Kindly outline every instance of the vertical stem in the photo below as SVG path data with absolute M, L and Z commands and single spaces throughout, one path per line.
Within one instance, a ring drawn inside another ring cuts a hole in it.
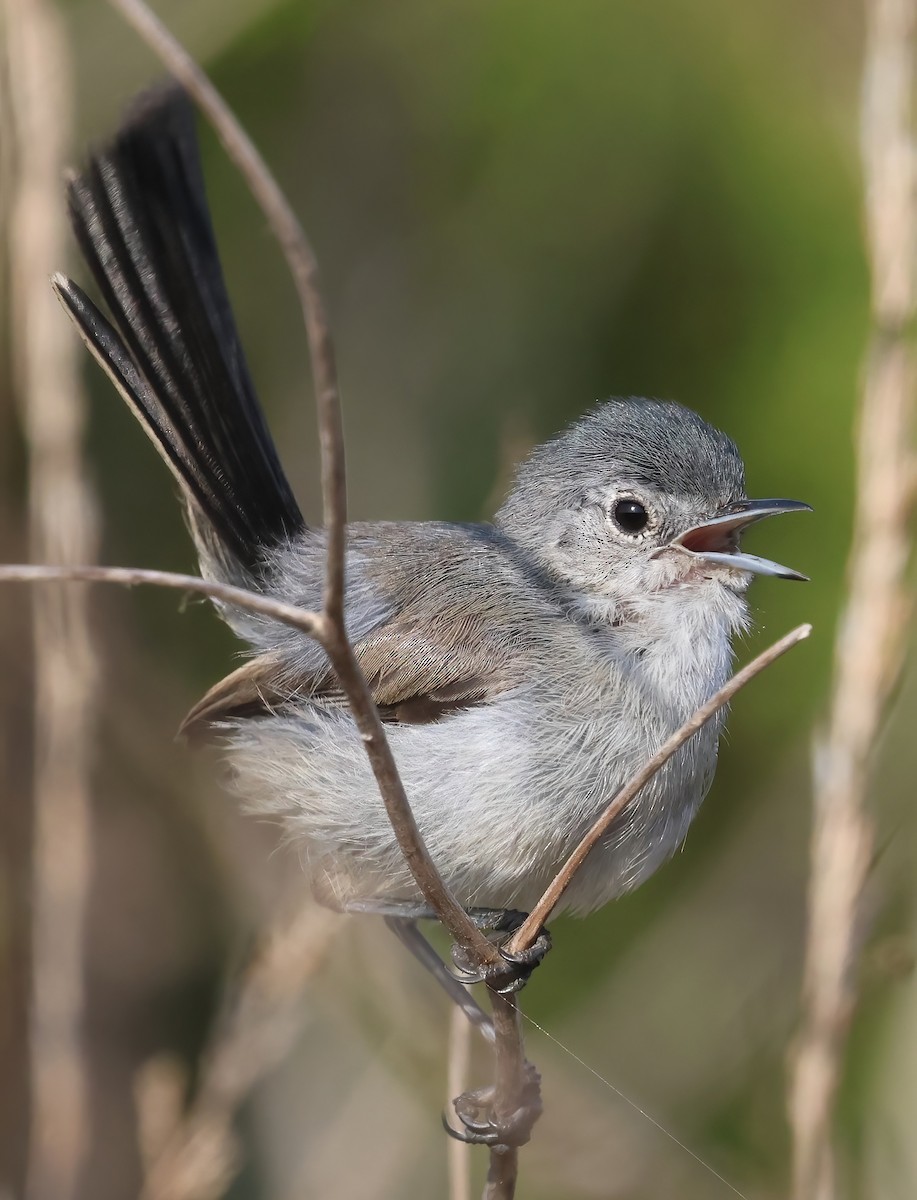
M 505 996 L 491 992 L 495 1038 L 495 1095 L 494 1115 L 497 1123 L 501 1124 L 509 1118 L 521 1104 L 524 1085 L 525 1056 L 520 1013 L 515 995 Z M 491 1148 L 489 1168 L 482 1200 L 513 1200 L 518 1174 L 518 1148 L 514 1146 L 499 1146 Z
M 909 519 L 915 477 L 911 443 L 915 366 L 911 327 L 917 311 L 914 264 L 917 233 L 913 115 L 915 0 L 866 0 L 867 32 L 862 103 L 862 148 L 866 197 L 866 227 L 871 274 L 872 324 L 859 417 L 854 541 L 849 560 L 849 592 L 836 639 L 834 677 L 827 728 L 816 747 L 808 930 L 803 993 L 803 1019 L 791 1080 L 788 1108 L 794 1143 L 793 1184 L 795 1200 L 830 1200 L 838 1194 L 831 1130 L 844 1050 L 855 1001 L 856 938 L 860 901 L 874 842 L 867 804 L 873 750 L 903 658 L 909 602 L 905 574 L 911 546 Z
M 518 1149 L 514 1147 L 500 1147 L 491 1150 L 489 1167 L 482 1200 L 514 1200 L 518 1173 Z
M 95 690 L 86 589 L 58 584 L 34 592 L 33 627 L 35 674 L 32 978 L 30 1016 L 31 1115 L 27 1191 L 30 1200 L 70 1200 L 76 1193 L 89 1139 L 86 1063 L 82 1042 L 84 925 L 90 872 L 90 782 Z M 72 104 L 66 40 L 56 10 L 48 0 L 7 0 L 5 7 L 9 80 L 16 160 L 10 224 L 10 240 L 16 388 L 20 400 L 29 462 L 29 533 L 32 558 L 84 563 L 95 557 L 97 537 L 93 497 L 80 454 L 86 408 L 77 381 L 76 344 L 62 324 L 47 278 L 67 254 L 61 186 L 64 146 Z
M 466 1090 L 470 1066 L 472 1026 L 465 1012 L 454 1003 L 451 1007 L 449 1042 L 447 1089 L 447 1102 Z M 449 1200 L 470 1200 L 470 1147 L 459 1140 L 449 1138 L 447 1147 L 449 1183 Z

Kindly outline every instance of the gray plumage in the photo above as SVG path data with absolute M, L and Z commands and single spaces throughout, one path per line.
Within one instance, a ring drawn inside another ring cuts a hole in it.
M 601 405 L 527 459 L 493 525 L 422 523 L 353 524 L 348 533 L 346 623 L 389 735 L 421 832 L 447 881 L 465 905 L 527 909 L 616 790 L 730 674 L 732 636 L 748 622 L 745 592 L 752 573 L 794 574 L 737 550 L 743 525 L 793 503 L 747 501 L 741 458 L 732 440 L 677 404 L 622 398 Z M 204 572 L 313 609 L 321 605 L 324 533 L 305 524 L 286 482 L 251 385 L 223 284 L 200 175 L 190 110 L 183 94 L 171 88 L 149 97 L 70 189 L 71 213 L 80 244 L 115 320 L 115 329 L 73 282 L 57 276 L 54 286 L 89 346 L 143 424 L 181 486 Z M 235 787 L 249 810 L 284 819 L 320 898 L 340 906 L 416 898 L 352 722 L 320 647 L 288 628 L 234 609 L 222 615 L 252 649 L 252 658 L 211 690 L 185 720 L 190 733 L 212 728 L 224 744 Z M 712 779 L 722 716 L 678 752 L 619 819 L 566 896 L 566 906 L 586 912 L 641 882 L 679 846 Z

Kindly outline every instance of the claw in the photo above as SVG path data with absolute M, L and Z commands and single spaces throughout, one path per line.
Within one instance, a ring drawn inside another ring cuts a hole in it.
M 532 1129 L 542 1111 L 539 1074 L 531 1063 L 526 1062 L 524 1066 L 525 1077 L 517 1099 L 517 1108 L 511 1113 L 499 1120 L 494 1112 L 495 1088 L 491 1086 L 474 1092 L 464 1092 L 452 1102 L 463 1129 L 459 1131 L 451 1125 L 444 1114 L 442 1118 L 445 1131 L 456 1140 L 475 1145 L 518 1147 L 529 1142 Z
M 457 1130 L 451 1125 L 445 1112 L 441 1112 L 441 1122 L 444 1130 L 452 1139 L 467 1144 L 471 1144 L 469 1137 L 465 1134 Z
M 483 1133 L 477 1133 L 469 1130 L 461 1131 L 454 1128 L 449 1122 L 445 1113 L 441 1113 L 441 1121 L 445 1132 L 453 1139 L 467 1145 L 486 1145 L 491 1146 L 501 1144 L 499 1138 L 491 1132 Z
M 472 961 L 465 949 L 460 946 L 452 946 L 453 969 L 448 972 L 455 980 L 467 986 L 484 982 L 491 990 L 503 995 L 515 993 L 525 986 L 532 972 L 541 962 L 551 947 L 552 942 L 550 933 L 544 928 L 530 948 L 518 954 L 512 954 L 498 946 L 501 961 L 491 964 L 480 964 Z M 507 940 L 512 932 L 503 930 L 503 940 Z

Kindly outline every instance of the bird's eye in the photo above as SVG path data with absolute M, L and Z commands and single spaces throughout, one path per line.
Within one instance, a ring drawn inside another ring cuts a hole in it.
M 634 499 L 625 498 L 617 501 L 612 510 L 612 515 L 615 522 L 623 532 L 632 535 L 640 534 L 647 526 L 649 522 L 649 515 L 643 504 Z

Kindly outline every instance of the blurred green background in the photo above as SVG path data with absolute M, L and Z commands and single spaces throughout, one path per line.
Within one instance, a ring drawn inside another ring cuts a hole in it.
M 805 619 L 817 633 L 738 698 L 714 788 L 680 855 L 638 892 L 584 922 L 557 921 L 553 954 L 525 994 L 525 1010 L 577 1057 L 532 1029 L 529 1052 L 544 1074 L 546 1113 L 522 1159 L 521 1197 L 725 1198 L 732 1192 L 617 1095 L 619 1088 L 750 1198 L 786 1194 L 785 1068 L 797 1017 L 804 916 L 812 729 L 824 707 L 850 525 L 853 417 L 868 314 L 856 138 L 861 35 L 859 7 L 846 1 L 444 0 L 170 0 L 157 10 L 206 65 L 286 188 L 320 256 L 341 366 L 353 517 L 480 519 L 493 511 L 515 458 L 604 396 L 634 393 L 679 399 L 734 435 L 747 461 L 750 494 L 800 496 L 817 511 L 755 531 L 752 546 L 813 576 L 806 588 L 765 579 L 752 592 L 759 626 L 738 649 L 741 658 Z M 232 663 L 233 640 L 202 605 L 178 606 L 174 595 L 97 593 L 97 643 L 105 681 L 104 727 L 98 757 L 95 876 L 89 937 L 89 1029 L 97 1135 L 84 1194 L 97 1200 L 134 1194 L 139 1174 L 131 1080 L 148 1056 L 168 1049 L 194 1061 L 224 981 L 255 930 L 298 893 L 296 851 L 276 849 L 277 832 L 243 819 L 216 785 L 214 765 L 170 740 L 187 706 Z M 446 1195 L 445 1150 L 437 1118 L 445 1097 L 446 1006 L 370 919 L 347 922 L 309 992 L 309 1020 L 295 1050 L 241 1114 L 248 1162 L 228 1194 L 235 1198 L 332 1196 L 365 1200 Z M 851 1198 L 917 1195 L 917 998 L 913 976 L 915 688 L 906 677 L 884 747 L 876 791 L 879 855 L 868 900 L 862 990 L 842 1100 L 841 1163 Z M 218 236 L 249 359 L 287 467 L 307 514 L 318 515 L 317 450 L 301 317 L 281 258 L 236 173 L 205 130 L 205 164 Z M 86 358 L 93 413 L 88 445 L 104 512 L 104 561 L 186 570 L 194 562 L 170 481 L 134 421 Z M 160 73 L 150 54 L 100 0 L 74 0 L 65 7 L 76 68 L 76 147 L 109 134 L 129 96 Z M 25 906 L 11 882 L 26 835 L 22 812 L 10 825 L 3 971 L 16 988 Z M 21 1068 L 11 1019 L 4 1099 L 7 1178 L 22 1168 Z

